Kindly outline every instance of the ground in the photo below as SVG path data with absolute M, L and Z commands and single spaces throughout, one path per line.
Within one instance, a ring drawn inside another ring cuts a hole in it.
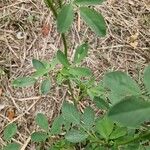
M 31 74 L 34 70 L 31 64 L 32 59 L 34 58 L 42 60 L 51 60 L 58 49 L 63 49 L 62 42 L 60 36 L 57 32 L 55 22 L 50 11 L 41 0 L 1 0 L 0 3 L 0 146 L 6 144 L 2 137 L 4 127 L 10 122 L 16 122 L 18 126 L 18 131 L 17 135 L 13 140 L 21 144 L 22 150 L 26 149 L 31 150 L 35 150 L 35 145 L 30 143 L 30 134 L 37 129 L 34 119 L 37 112 L 42 112 L 46 114 L 50 123 L 59 113 L 64 96 L 66 92 L 66 88 L 62 89 L 56 86 L 55 82 L 52 82 L 52 88 L 51 93 L 47 96 L 41 97 L 39 94 L 39 86 L 38 82 L 35 86 L 28 88 L 14 88 L 11 83 L 15 78 Z M 150 0 L 107 0 L 101 5 L 96 7 L 97 10 L 102 13 L 106 21 L 108 29 L 107 32 L 107 36 L 103 38 L 98 38 L 85 24 L 80 18 L 79 14 L 77 12 L 75 21 L 70 31 L 67 36 L 69 43 L 69 53 L 71 60 L 74 53 L 74 48 L 79 44 L 88 39 L 90 46 L 89 54 L 83 64 L 90 67 L 93 71 L 97 79 L 97 80 L 101 79 L 104 73 L 109 70 L 121 70 L 128 73 L 139 82 L 141 82 L 139 78 L 142 73 L 144 66 L 150 62 Z

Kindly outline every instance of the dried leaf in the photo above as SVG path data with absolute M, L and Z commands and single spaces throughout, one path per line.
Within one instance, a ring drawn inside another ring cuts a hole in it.
M 2 88 L 0 88 L 0 98 L 2 95 Z
M 139 35 L 139 33 L 137 31 L 136 33 L 130 36 L 130 41 L 133 42 L 137 40 Z
M 135 49 L 136 49 L 138 45 L 138 42 L 136 41 L 132 43 L 131 41 L 130 45 Z
M 43 37 L 47 37 L 50 31 L 50 25 L 48 24 L 44 24 L 42 28 L 42 33 Z
M 6 115 L 9 120 L 13 120 L 15 117 L 15 109 L 13 108 L 8 108 L 6 111 Z
M 5 107 L 5 105 L 1 104 L 0 105 L 0 111 L 4 109 Z
M 131 35 L 128 39 L 128 41 L 131 47 L 132 46 L 134 49 L 137 48 L 138 44 L 138 39 L 139 33 L 137 31 L 135 34 Z

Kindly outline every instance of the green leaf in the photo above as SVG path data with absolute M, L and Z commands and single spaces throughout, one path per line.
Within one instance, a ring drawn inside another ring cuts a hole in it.
M 94 100 L 93 100 L 96 105 L 99 109 L 104 109 L 108 110 L 109 109 L 109 105 L 105 100 L 100 97 L 94 97 Z
M 57 24 L 58 32 L 63 33 L 67 32 L 68 31 L 70 27 L 73 22 L 74 15 L 73 8 L 71 4 L 66 4 L 68 5 L 64 5 L 59 13 L 57 17 Z
M 59 85 L 60 85 L 66 80 L 65 76 L 64 76 L 59 72 L 57 75 L 56 79 L 57 79 L 56 83 Z
M 143 81 L 148 92 L 150 93 L 150 65 L 146 67 L 144 71 L 144 76 Z
M 40 61 L 36 59 L 32 59 L 32 63 L 34 68 L 37 70 L 44 69 L 45 67 L 45 65 Z
M 50 67 L 52 71 L 59 62 L 57 57 L 54 57 L 50 63 Z
M 144 150 L 150 150 L 150 145 L 146 146 L 145 145 Z
M 133 97 L 127 97 L 113 106 L 110 110 L 108 114 L 109 117 L 115 121 L 116 121 L 128 127 L 137 127 L 142 123 L 144 123 L 144 121 L 150 121 L 150 102 L 146 101 L 139 97 L 131 96 Z
M 140 143 L 141 142 L 133 142 L 135 143 L 130 143 L 123 146 L 124 149 L 122 150 L 141 150 L 143 149 L 139 149 Z M 128 140 L 128 139 L 127 138 L 127 140 Z M 145 149 L 144 148 L 144 150 L 145 150 Z
M 62 51 L 58 50 L 57 53 L 57 57 L 60 63 L 66 67 L 68 67 L 70 65 L 67 59 L 67 58 Z
M 54 145 L 52 145 L 47 149 L 45 150 L 75 150 L 74 147 L 74 145 L 69 142 L 64 138 L 56 140 L 55 140 L 53 144 Z
M 17 127 L 15 123 L 10 123 L 12 124 L 7 125 L 5 129 L 4 130 L 4 138 L 3 136 L 4 140 L 8 141 L 12 139 L 11 138 L 17 133 Z
M 97 5 L 101 4 L 104 0 L 75 0 L 75 3 L 78 5 L 85 5 L 83 6 L 90 5 Z
M 88 136 L 88 134 L 82 131 L 77 130 L 73 129 L 71 130 L 65 135 L 65 139 L 69 141 L 69 142 L 76 143 L 84 141 Z
M 42 62 L 45 67 L 46 68 L 42 68 L 33 73 L 32 77 L 34 78 L 38 78 L 43 76 L 48 73 L 49 73 L 50 70 L 53 70 L 58 63 L 58 60 L 55 56 L 50 63 L 45 61 L 42 61 Z
M 94 98 L 95 97 L 100 97 L 104 99 L 105 99 L 105 97 L 101 95 L 105 95 L 106 91 L 107 93 L 106 87 L 105 89 L 103 85 L 99 83 L 98 85 L 95 85 L 95 79 L 93 77 L 94 81 L 93 83 L 91 83 L 89 82 L 87 86 L 88 87 L 87 92 L 87 93 L 92 101 Z
M 44 142 L 48 137 L 47 133 L 40 131 L 36 132 L 34 132 L 31 136 L 31 140 L 34 142 Z
M 94 124 L 95 118 L 95 114 L 92 108 L 91 107 L 87 107 L 87 109 L 86 107 L 82 116 L 82 120 L 84 128 L 87 128 L 85 129 L 90 130 L 90 127 L 91 129 Z
M 44 69 L 50 70 L 51 68 L 51 62 L 45 60 L 40 62 L 44 65 L 44 66 L 43 70 Z M 42 68 L 41 67 L 41 69 L 42 69 Z
M 64 124 L 63 128 L 65 131 L 69 131 L 72 126 L 71 121 L 66 120 L 68 121 L 66 121 L 64 118 Z
M 89 68 L 81 67 L 73 67 L 75 68 L 71 68 L 69 69 L 69 73 L 75 76 L 82 77 L 88 77 L 92 75 L 92 73 L 90 69 Z
M 60 134 L 61 133 L 61 129 L 64 122 L 64 118 L 60 115 L 61 116 L 56 117 L 52 125 L 51 130 L 51 134 Z
M 114 127 L 114 123 L 107 117 L 104 117 L 102 120 L 101 118 L 97 121 L 96 126 L 96 128 L 100 135 L 104 137 L 105 139 L 109 139 L 109 137 L 112 132 Z
M 105 36 L 106 34 L 106 24 L 104 19 L 102 15 L 94 10 L 91 9 L 87 7 L 82 7 L 81 6 L 80 11 L 81 16 L 83 19 L 88 25 L 95 33 L 96 34 L 98 35 L 96 36 Z
M 74 57 L 74 63 L 79 63 L 87 56 L 88 50 L 88 44 L 86 43 L 83 44 L 77 47 Z
M 122 99 L 126 97 L 126 96 L 139 95 L 141 94 L 140 88 L 139 87 L 135 81 L 131 79 L 132 78 L 125 73 L 119 71 L 115 71 L 115 72 L 106 73 L 103 80 L 104 80 L 104 83 L 105 87 L 106 87 L 111 90 L 111 94 L 110 97 L 111 101 L 113 104 L 118 102 Z
M 62 108 L 62 115 L 65 120 L 74 124 L 79 124 L 80 122 L 80 115 L 77 109 L 74 105 L 67 102 L 64 102 Z
M 40 128 L 44 129 L 47 133 L 49 131 L 49 127 L 48 120 L 44 114 L 40 113 L 38 113 L 35 119 L 35 120 L 38 126 L 39 124 Z
M 68 68 L 62 68 L 62 70 L 60 70 L 60 72 L 65 78 L 65 76 L 69 76 L 70 75 L 69 70 Z
M 109 139 L 116 139 L 126 135 L 127 133 L 127 128 L 123 127 L 117 127 L 111 134 Z
M 17 78 L 16 80 L 14 80 L 12 84 L 14 85 L 12 86 L 19 87 L 28 87 L 33 85 L 36 81 L 37 80 L 31 77 L 21 77 Z
M 44 68 L 46 69 L 41 69 L 36 71 L 36 72 L 33 73 L 32 77 L 34 78 L 38 78 L 43 76 L 49 72 L 51 70 L 49 69 Z
M 46 80 L 42 81 L 41 88 L 41 93 L 44 94 L 44 95 L 49 93 L 51 87 L 51 83 L 49 79 L 44 79 Z
M 11 143 L 7 145 L 2 149 L 5 150 L 20 150 L 21 146 L 19 144 L 15 143 Z

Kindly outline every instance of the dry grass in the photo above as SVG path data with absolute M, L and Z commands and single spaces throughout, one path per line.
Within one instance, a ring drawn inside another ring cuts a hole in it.
M 2 138 L 2 132 L 4 128 L 10 121 L 7 114 L 8 109 L 15 109 L 15 118 L 10 122 L 16 122 L 19 128 L 17 136 L 14 140 L 22 145 L 22 150 L 26 149 L 33 150 L 35 149 L 35 145 L 31 144 L 29 136 L 37 127 L 34 122 L 34 118 L 37 112 L 44 112 L 48 117 L 50 122 L 58 114 L 64 97 L 66 93 L 66 89 L 55 88 L 55 83 L 53 83 L 53 88 L 50 95 L 45 97 L 40 97 L 38 88 L 38 84 L 30 88 L 14 89 L 11 84 L 12 80 L 19 76 L 29 75 L 34 71 L 31 62 L 32 58 L 51 60 L 58 48 L 62 48 L 62 43 L 60 39 L 60 35 L 56 32 L 55 24 L 53 20 L 52 15 L 41 0 L 1 0 L 0 3 L 0 69 L 4 70 L 5 74 L 0 76 L 0 89 L 2 89 L 2 95 L 0 92 L 0 145 L 6 145 Z M 84 63 L 92 69 L 98 79 L 100 79 L 104 73 L 109 70 L 122 70 L 127 72 L 137 79 L 139 74 L 141 73 L 145 64 L 150 62 L 150 0 L 108 0 L 104 4 L 96 8 L 98 10 L 104 15 L 107 21 L 108 33 L 105 38 L 97 38 L 85 25 L 80 19 L 76 20 L 68 37 L 70 44 L 69 53 L 70 55 L 74 53 L 73 48 L 83 41 L 88 39 L 91 46 L 90 54 Z M 49 30 L 48 37 L 42 34 L 44 26 L 48 26 Z

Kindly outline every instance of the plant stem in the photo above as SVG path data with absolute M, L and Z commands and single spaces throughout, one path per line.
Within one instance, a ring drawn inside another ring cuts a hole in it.
M 56 20 L 57 18 L 57 12 L 54 6 L 53 5 L 51 0 L 47 0 L 47 3 L 53 14 L 55 18 Z M 61 35 L 64 47 L 64 53 L 67 58 L 67 44 L 66 37 L 64 33 L 61 34 Z M 60 9 L 62 5 L 60 0 L 58 0 L 59 5 Z
M 51 0 L 47 0 L 47 3 L 53 14 L 56 19 L 57 17 L 57 12 L 54 6 L 53 5 L 52 1 Z
M 64 47 L 64 53 L 66 57 L 68 56 L 67 53 L 67 44 L 66 37 L 64 33 L 61 34 L 61 35 Z
M 67 51 L 67 42 L 66 37 L 64 33 L 61 34 L 61 35 L 64 47 L 64 53 L 67 59 L 68 56 Z M 73 100 L 75 106 L 77 106 L 77 103 L 75 98 L 74 97 L 73 91 L 71 85 L 70 81 L 68 78 L 67 82 L 69 90 L 71 94 L 71 96 Z M 59 6 L 61 9 L 62 5 L 61 0 L 58 0 Z
M 57 13 L 56 9 L 53 5 L 52 1 L 51 0 L 47 0 L 47 3 L 53 14 L 55 18 L 56 20 L 57 18 Z M 64 33 L 61 34 L 61 35 L 64 47 L 64 53 L 67 59 L 68 54 L 67 53 L 67 42 L 66 37 Z M 68 83 L 69 90 L 71 94 L 71 96 L 73 100 L 75 106 L 77 106 L 76 99 L 74 97 L 73 91 L 71 85 L 70 80 L 67 80 L 67 85 Z M 59 5 L 60 9 L 62 5 L 61 0 L 58 0 Z
M 150 136 L 150 132 L 149 132 L 147 133 L 146 133 L 140 136 L 136 137 L 132 139 L 130 139 L 121 143 L 118 144 L 118 146 L 123 145 L 125 145 L 139 140 L 143 138 L 145 138 L 149 136 Z
M 62 4 L 61 0 L 58 0 L 59 7 L 61 8 L 62 6 Z
M 74 97 L 73 91 L 71 85 L 70 80 L 67 80 L 67 85 L 68 83 L 69 90 L 71 94 L 71 96 L 73 100 L 75 106 L 77 107 L 77 102 L 75 98 Z

